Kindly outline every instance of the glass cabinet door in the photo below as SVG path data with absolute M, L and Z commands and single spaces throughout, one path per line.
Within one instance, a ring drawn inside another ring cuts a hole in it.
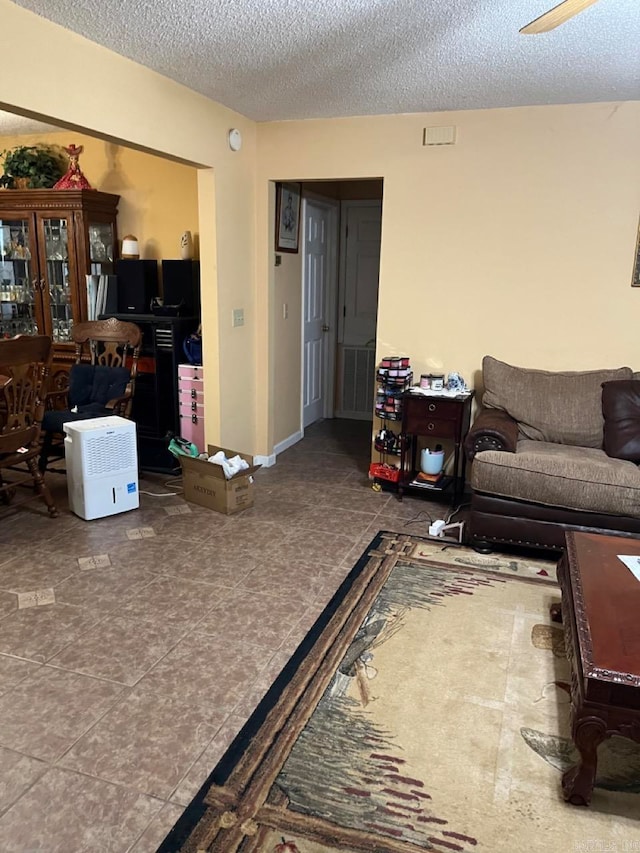
M 91 221 L 88 227 L 91 274 L 96 275 L 108 275 L 113 273 L 114 269 L 114 229 L 112 223 Z
M 49 312 L 51 316 L 51 334 L 53 342 L 68 342 L 75 318 L 73 285 L 70 276 L 69 240 L 68 223 L 67 218 L 42 218 L 42 227 L 44 239 L 44 254 L 46 270 L 43 286 L 45 290 L 45 305 L 48 297 Z
M 36 275 L 37 264 L 32 262 L 31 241 L 31 219 L 3 218 L 0 222 L 0 337 L 11 337 L 18 334 L 37 334 L 41 331 L 38 327 L 36 303 L 36 295 L 39 291 L 40 283 Z

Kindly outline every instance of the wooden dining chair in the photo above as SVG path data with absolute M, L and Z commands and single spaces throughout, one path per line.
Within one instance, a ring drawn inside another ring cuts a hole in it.
M 75 361 L 70 370 L 68 387 L 49 393 L 42 428 L 42 447 L 39 464 L 41 471 L 45 471 L 50 458 L 60 458 L 64 456 L 64 423 L 91 418 L 115 415 L 129 419 L 131 413 L 142 334 L 139 326 L 130 322 L 110 318 L 105 320 L 89 321 L 75 325 L 70 336 L 75 344 Z
M 44 412 L 44 402 L 47 394 L 52 355 L 51 337 L 20 335 L 9 339 L 0 339 L 0 501 L 5 504 L 17 505 L 38 496 L 43 499 L 52 518 L 58 514 L 53 499 L 38 465 L 37 458 L 40 452 L 41 423 Z M 19 491 L 24 493 L 23 499 L 17 498 Z

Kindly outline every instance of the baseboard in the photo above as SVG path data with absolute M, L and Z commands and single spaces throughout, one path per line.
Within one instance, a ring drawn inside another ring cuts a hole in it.
M 253 457 L 254 461 L 254 464 L 259 465 L 266 468 L 271 467 L 276 464 L 276 458 L 275 453 L 267 456 L 263 455 L 257 455 Z
M 261 456 L 261 455 L 254 456 L 254 460 L 255 464 L 259 464 L 265 467 L 271 467 L 276 464 L 276 460 L 277 456 L 300 441 L 304 436 L 303 430 L 299 430 L 274 446 L 274 450 L 273 454 Z
M 276 456 L 288 449 L 300 441 L 304 436 L 303 430 L 299 430 L 274 446 L 274 454 Z

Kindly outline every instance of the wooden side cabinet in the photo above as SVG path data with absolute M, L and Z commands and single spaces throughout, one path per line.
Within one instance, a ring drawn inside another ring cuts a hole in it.
M 9 337 L 18 334 L 50 334 L 54 344 L 53 386 L 62 386 L 74 356 L 74 349 L 70 341 L 70 332 L 73 324 L 87 320 L 86 274 L 112 275 L 117 254 L 117 211 L 119 196 L 91 190 L 2 190 L 0 194 L 0 336 Z
M 402 447 L 400 479 L 398 485 L 398 493 L 400 500 L 404 491 L 418 492 L 429 498 L 433 498 L 440 494 L 451 490 L 453 494 L 452 501 L 456 502 L 461 498 L 464 490 L 466 460 L 463 448 L 463 442 L 469 428 L 472 402 L 474 391 L 459 397 L 440 397 L 432 395 L 421 395 L 414 392 L 408 392 L 403 395 L 402 414 Z M 417 456 L 419 440 L 424 438 L 449 440 L 453 443 L 454 461 L 451 474 L 445 474 L 437 484 L 412 484 L 419 471 L 419 461 Z

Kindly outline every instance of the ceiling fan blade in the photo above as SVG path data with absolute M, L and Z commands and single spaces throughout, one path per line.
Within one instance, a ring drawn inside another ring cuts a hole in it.
M 553 8 L 522 28 L 519 32 L 523 34 L 537 34 L 551 30 L 570 19 L 572 17 L 595 3 L 598 0 L 564 0 Z

